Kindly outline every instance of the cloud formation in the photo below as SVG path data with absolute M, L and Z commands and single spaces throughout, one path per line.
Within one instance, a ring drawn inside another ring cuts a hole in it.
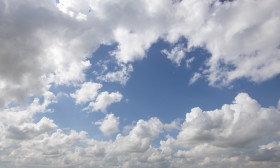
M 121 64 L 143 59 L 146 55 L 146 51 L 158 40 L 162 39 L 171 43 L 176 43 L 182 36 L 188 40 L 188 49 L 190 50 L 194 47 L 205 47 L 211 54 L 210 58 L 205 62 L 206 66 L 198 72 L 204 75 L 208 80 L 210 85 L 219 86 L 229 85 L 233 80 L 245 78 L 255 82 L 262 82 L 280 74 L 279 61 L 279 33 L 279 10 L 279 0 L 263 1 L 259 0 L 229 1 L 223 3 L 217 0 L 203 1 L 172 1 L 168 0 L 148 2 L 144 0 L 137 2 L 129 1 L 118 2 L 85 0 L 78 3 L 72 0 L 62 0 L 58 2 L 45 0 L 39 2 L 32 0 L 24 3 L 13 0 L 9 1 L 1 0 L 1 37 L 0 41 L 1 51 L 0 87 L 1 91 L 0 103 L 2 107 L 12 102 L 24 102 L 27 97 L 40 95 L 48 89 L 50 84 L 61 85 L 85 81 L 84 70 L 90 67 L 89 59 L 100 44 L 110 44 L 114 42 L 118 44 L 117 49 L 111 53 Z M 109 81 L 117 81 L 116 76 L 122 77 L 121 83 L 127 82 L 127 74 L 121 71 L 107 74 L 103 79 Z M 184 55 L 182 52 L 174 58 L 170 52 L 169 57 L 178 64 Z M 179 51 L 187 51 L 184 47 Z
M 113 114 L 107 114 L 105 118 L 101 121 L 99 121 L 95 122 L 95 125 L 100 125 L 99 129 L 107 136 L 110 136 L 118 132 L 119 131 L 118 126 L 119 128 L 119 117 L 115 117 L 115 115 Z
M 20 132 L 16 137 L 10 136 L 3 136 L 5 131 L 10 131 L 10 125 L 1 124 L 1 136 L 0 143 L 1 149 L 0 156 L 0 165 L 6 167 L 28 167 L 32 165 L 38 167 L 78 167 L 111 167 L 117 165 L 121 167 L 180 167 L 184 166 L 195 167 L 223 167 L 227 166 L 252 168 L 273 167 L 279 167 L 279 135 L 280 112 L 278 108 L 272 107 L 261 107 L 258 102 L 245 93 L 240 93 L 236 97 L 232 104 L 224 104 L 222 108 L 211 111 L 203 111 L 198 107 L 192 109 L 190 113 L 186 113 L 186 118 L 180 127 L 179 133 L 174 137 L 167 135 L 164 139 L 160 136 L 169 125 L 177 125 L 178 120 L 171 124 L 164 124 L 157 118 L 151 118 L 147 121 L 143 120 L 139 120 L 126 135 L 119 133 L 115 138 L 107 141 L 97 140 L 88 137 L 86 132 L 77 132 L 72 130 L 67 133 L 61 130 L 50 120 L 44 117 L 36 124 L 32 124 L 27 120 L 22 121 L 19 128 Z M 110 134 L 116 133 L 119 118 L 114 116 L 114 114 L 107 114 L 104 120 L 99 122 L 101 131 Z M 159 138 L 159 145 L 154 145 L 154 140 Z M 24 132 L 29 136 L 20 136 Z M 6 117 L 3 121 L 10 120 Z
M 90 82 L 86 82 L 82 84 L 79 90 L 76 90 L 76 92 L 71 94 L 70 93 L 71 97 L 75 99 L 76 104 L 79 104 L 86 103 L 95 99 L 98 94 L 99 89 L 102 88 L 102 84 Z
M 157 0 L 150 1 L 146 0 L 135 1 L 127 0 L 118 1 L 102 0 L 59 0 L 59 2 L 47 0 L 34 1 L 0 0 L 0 144 L 0 167 L 90 167 L 152 167 L 245 167 L 250 168 L 279 167 L 280 107 L 263 107 L 246 93 L 239 93 L 233 103 L 211 111 L 204 111 L 198 107 L 191 109 L 181 127 L 178 121 L 167 124 L 154 117 L 147 120 L 138 120 L 127 134 L 118 134 L 108 141 L 96 140 L 88 137 L 86 132 L 64 131 L 51 119 L 44 116 L 35 121 L 36 115 L 51 111 L 47 106 L 57 102 L 56 97 L 49 89 L 60 85 L 80 87 L 71 96 L 77 104 L 84 104 L 88 110 L 105 112 L 108 106 L 124 99 L 120 92 L 99 91 L 103 85 L 88 81 L 85 71 L 91 66 L 92 53 L 102 44 L 109 45 L 116 43 L 118 48 L 110 53 L 122 69 L 106 73 L 99 81 L 126 83 L 133 69 L 131 63 L 145 58 L 150 47 L 160 39 L 175 45 L 181 37 L 187 39 L 188 46 L 177 46 L 169 51 L 163 51 L 171 61 L 179 65 L 185 57 L 185 53 L 196 47 L 202 47 L 208 50 L 210 54 L 203 67 L 196 72 L 189 83 L 193 83 L 200 77 L 205 77 L 212 86 L 225 86 L 238 79 L 245 78 L 254 82 L 262 82 L 280 74 L 280 52 L 280 0 L 240 0 L 221 2 L 217 0 L 200 1 L 194 0 L 183 1 Z M 97 123 L 104 134 L 109 136 L 117 133 L 120 119 L 109 113 L 105 119 Z M 173 129 L 180 131 L 174 136 L 165 134 Z M 160 135 L 166 135 L 165 139 Z

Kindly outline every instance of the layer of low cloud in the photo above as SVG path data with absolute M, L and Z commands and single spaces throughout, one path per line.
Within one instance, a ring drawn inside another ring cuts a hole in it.
M 186 166 L 191 167 L 243 167 L 250 168 L 279 167 L 280 139 L 279 125 L 280 119 L 280 110 L 276 107 L 263 107 L 255 100 L 245 93 L 240 93 L 236 97 L 232 104 L 225 104 L 219 109 L 208 111 L 204 111 L 197 107 L 192 109 L 190 113 L 186 113 L 185 121 L 180 125 L 178 119 L 169 124 L 162 123 L 158 118 L 151 118 L 148 120 L 138 120 L 128 133 L 124 134 L 118 133 L 116 137 L 106 141 L 92 139 L 88 137 L 86 132 L 77 132 L 73 130 L 67 133 L 58 128 L 52 120 L 43 117 L 38 123 L 34 124 L 31 119 L 26 119 L 24 115 L 18 115 L 18 126 L 19 134 L 12 136 L 11 127 L 9 123 L 10 118 L 2 118 L 2 121 L 7 124 L 1 124 L 1 136 L 0 143 L 1 147 L 0 160 L 1 167 L 28 167 L 32 166 L 41 167 L 74 167 L 78 166 L 83 168 L 90 167 L 112 167 L 116 165 L 120 167 L 182 167 Z M 101 131 L 109 136 L 118 132 L 119 118 L 111 114 L 107 114 L 105 118 L 97 123 L 100 127 Z M 174 136 L 166 135 L 166 137 L 159 136 L 169 128 L 174 128 L 180 130 L 178 134 Z M 13 111 L 18 114 L 26 113 L 28 111 Z M 153 144 L 157 138 L 160 144 Z M 35 110 L 36 113 L 40 112 Z

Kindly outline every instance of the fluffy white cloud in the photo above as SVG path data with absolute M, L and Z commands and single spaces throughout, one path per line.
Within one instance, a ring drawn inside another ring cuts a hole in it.
M 100 125 L 99 129 L 107 136 L 110 136 L 114 134 L 120 130 L 118 129 L 119 123 L 119 117 L 115 117 L 115 115 L 113 114 L 107 114 L 105 118 L 101 121 L 95 122 L 96 125 Z
M 24 124 L 19 126 L 17 125 L 12 125 L 7 128 L 6 133 L 6 138 L 23 140 L 24 139 L 31 139 L 43 133 L 45 133 L 53 130 L 57 127 L 53 122 L 53 120 L 51 120 L 45 117 L 43 117 L 37 124 L 31 123 L 24 123 Z
M 202 1 L 192 0 L 184 1 L 156 0 L 152 1 L 144 0 L 137 1 L 125 0 L 83 0 L 78 2 L 74 0 L 62 0 L 57 4 L 55 0 L 26 1 L 8 0 L 0 0 L 0 120 L 0 167 L 146 167 L 255 167 L 279 167 L 279 108 L 263 108 L 254 100 L 244 93 L 237 96 L 234 103 L 213 111 L 203 111 L 199 108 L 195 108 L 188 114 L 179 134 L 176 138 L 169 136 L 160 142 L 160 146 L 153 145 L 154 141 L 165 128 L 176 128 L 176 123 L 170 125 L 162 124 L 156 117 L 146 121 L 140 119 L 127 135 L 118 134 L 115 140 L 101 141 L 87 138 L 85 132 L 70 131 L 68 134 L 59 129 L 52 120 L 44 117 L 38 122 L 34 124 L 34 115 L 48 111 L 47 106 L 56 101 L 54 95 L 48 91 L 52 85 L 77 84 L 86 81 L 84 72 L 90 65 L 89 59 L 100 44 L 118 43 L 117 49 L 112 54 L 121 65 L 143 59 L 151 45 L 161 38 L 175 44 L 182 36 L 188 39 L 188 49 L 195 47 L 204 47 L 212 54 L 206 63 L 205 68 L 196 73 L 206 76 L 211 85 L 226 85 L 236 79 L 245 77 L 252 81 L 259 82 L 266 80 L 280 73 L 279 42 L 280 37 L 279 0 L 238 0 L 222 3 L 217 0 Z M 106 111 L 107 106 L 122 99 L 120 92 L 103 92 L 97 95 L 98 86 L 93 86 L 90 94 L 77 92 L 72 94 L 78 104 L 91 100 L 89 107 L 94 111 Z M 107 73 L 106 81 L 117 81 L 125 83 L 129 76 L 126 72 L 130 71 L 128 66 L 125 70 Z M 21 106 L 27 97 L 44 95 L 43 104 L 38 97 L 27 107 Z M 171 57 L 178 65 L 184 56 L 180 55 Z M 10 102 L 21 103 L 18 107 Z
M 118 102 L 120 102 L 122 98 L 123 97 L 121 93 L 117 92 L 114 92 L 110 93 L 106 91 L 99 94 L 94 102 L 90 102 L 87 108 L 84 109 L 89 109 L 93 111 L 97 111 L 106 112 L 107 107 L 112 104 Z
M 233 104 L 225 105 L 220 109 L 212 111 L 207 111 L 203 112 L 200 108 L 193 108 L 191 112 L 186 114 L 186 119 L 182 126 L 182 129 L 177 138 L 178 144 L 182 146 L 191 146 L 195 144 L 207 143 L 218 147 L 233 148 L 245 148 L 254 146 L 270 138 L 274 138 L 280 135 L 279 129 L 280 111 L 274 107 L 266 108 L 262 108 L 257 101 L 248 96 L 246 93 L 241 93 L 237 95 Z
M 233 80 L 245 77 L 252 81 L 259 82 L 269 79 L 280 73 L 279 62 L 279 23 L 279 0 L 256 0 L 232 1 L 222 3 L 216 0 L 204 1 L 174 1 L 166 0 L 153 2 L 142 0 L 138 2 L 128 1 L 117 2 L 85 0 L 78 3 L 72 0 L 59 2 L 44 0 L 39 2 L 32 0 L 23 3 L 14 0 L 8 1 L 1 0 L 1 31 L 3 35 L 0 39 L 1 52 L 0 81 L 0 106 L 8 105 L 11 101 L 22 102 L 29 96 L 40 95 L 49 89 L 49 84 L 69 84 L 84 81 L 86 76 L 82 72 L 91 65 L 88 59 L 100 44 L 107 44 L 118 43 L 117 49 L 112 53 L 119 62 L 127 63 L 144 58 L 151 45 L 161 38 L 173 43 L 177 42 L 180 37 L 185 37 L 188 41 L 188 48 L 204 46 L 212 55 L 206 63 L 206 68 L 202 69 L 200 73 L 206 76 L 211 85 L 227 85 Z M 116 81 L 116 76 L 124 77 L 121 83 L 127 80 L 127 73 L 113 72 L 104 78 L 109 81 Z M 168 56 L 178 64 L 184 55 L 178 53 L 175 58 L 171 51 Z
M 182 35 L 188 39 L 189 48 L 196 46 L 203 46 L 210 51 L 212 55 L 207 63 L 210 69 L 205 69 L 204 73 L 206 74 L 211 85 L 226 85 L 233 80 L 245 77 L 252 81 L 259 82 L 269 79 L 280 73 L 279 62 L 279 30 L 278 28 L 280 23 L 279 18 L 279 1 L 275 0 L 265 1 L 246 0 L 244 1 L 235 1 L 222 3 L 218 1 L 182 1 L 177 7 L 176 14 L 176 18 L 181 20 L 170 27 L 167 39 L 170 41 L 175 41 Z
M 162 54 L 163 53 L 168 56 L 166 57 L 171 60 L 174 63 L 178 65 L 176 66 L 180 66 L 181 65 L 181 61 L 186 57 L 185 53 L 187 50 L 186 46 L 185 48 L 184 45 L 180 44 L 176 46 L 170 51 L 172 52 L 167 51 L 166 49 L 162 50 Z
M 5 167 L 28 167 L 32 166 L 41 167 L 77 167 L 77 165 L 82 168 L 91 167 L 97 168 L 118 166 L 119 167 L 137 167 L 141 168 L 166 167 L 180 168 L 185 166 L 203 168 L 225 167 L 229 166 L 234 167 L 259 168 L 268 167 L 279 167 L 279 130 L 280 112 L 278 108 L 272 107 L 262 107 L 245 93 L 237 95 L 234 102 L 229 105 L 225 105 L 220 109 L 202 112 L 201 108 L 194 108 L 191 112 L 186 114 L 186 118 L 177 137 L 173 137 L 168 134 L 164 139 L 159 135 L 167 128 L 171 125 L 175 126 L 180 121 L 176 120 L 170 124 L 164 124 L 157 118 L 152 118 L 148 120 L 139 120 L 131 129 L 128 134 L 118 134 L 115 139 L 111 139 L 106 141 L 100 141 L 87 137 L 85 132 L 78 132 L 71 130 L 68 134 L 59 129 L 48 133 L 47 132 L 52 129 L 56 129 L 54 124 L 51 120 L 44 118 L 36 124 L 32 124 L 32 120 L 23 120 L 19 128 L 22 132 L 27 129 L 26 134 L 33 133 L 38 127 L 41 132 L 29 138 L 8 138 L 3 130 L 7 130 L 9 126 L 1 125 L 0 135 L 0 166 Z M 116 121 L 120 120 L 112 114 L 108 114 L 103 121 L 97 124 L 106 125 L 105 130 L 111 132 L 108 125 L 114 125 L 110 122 L 103 124 L 109 121 Z M 160 137 L 158 145 L 154 140 Z M 8 120 L 7 117 L 0 121 Z
M 81 85 L 80 89 L 76 90 L 76 92 L 71 94 L 70 93 L 71 97 L 75 98 L 76 102 L 76 104 L 79 104 L 86 103 L 95 99 L 98 94 L 99 89 L 102 87 L 102 84 L 90 82 L 86 82 Z
M 102 81 L 111 82 L 118 82 L 123 85 L 125 85 L 129 78 L 130 78 L 130 74 L 133 70 L 133 66 L 130 64 L 126 66 L 127 65 L 122 64 L 120 65 L 122 69 L 114 72 L 109 72 L 104 75 L 98 76 L 97 79 Z
M 141 120 L 138 121 L 135 127 L 131 130 L 127 136 L 117 135 L 116 139 L 114 143 L 114 147 L 115 147 L 117 151 L 132 152 L 145 152 L 149 148 L 151 141 L 152 140 L 158 137 L 160 132 L 162 131 L 163 126 L 159 119 L 157 118 L 151 118 L 151 119 L 147 121 Z

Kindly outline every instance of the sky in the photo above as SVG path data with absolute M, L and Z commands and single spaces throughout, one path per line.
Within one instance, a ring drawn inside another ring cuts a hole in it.
M 228 1 L 210 0 L 113 0 L 29 0 L 25 1 L 9 0 L 0 0 L 0 167 L 11 168 L 109 168 L 179 168 L 183 167 L 204 168 L 275 168 L 280 168 L 280 28 L 280 0 L 232 0 Z

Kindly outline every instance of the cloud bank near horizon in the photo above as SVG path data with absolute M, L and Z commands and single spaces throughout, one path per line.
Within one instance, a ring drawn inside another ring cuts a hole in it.
M 40 104 L 35 100 L 27 109 L 8 109 L 1 112 L 1 151 L 0 155 L 1 160 L 0 165 L 7 167 L 28 167 L 35 165 L 39 167 L 156 167 L 180 167 L 184 166 L 197 167 L 261 167 L 275 167 L 279 166 L 280 150 L 279 141 L 280 133 L 279 129 L 280 123 L 280 111 L 279 107 L 261 107 L 258 102 L 245 93 L 240 93 L 236 97 L 232 104 L 225 104 L 219 109 L 211 111 L 204 111 L 197 107 L 193 108 L 190 112 L 186 113 L 186 118 L 177 128 L 176 124 L 170 124 L 162 123 L 158 118 L 154 117 L 147 120 L 138 120 L 136 124 L 132 126 L 127 133 L 121 133 L 118 128 L 119 122 L 119 117 L 115 117 L 114 114 L 107 114 L 104 120 L 94 123 L 100 126 L 101 131 L 107 136 L 111 136 L 116 133 L 116 137 L 109 140 L 97 140 L 88 137 L 86 132 L 71 130 L 67 133 L 63 131 L 50 119 L 44 117 L 37 123 L 33 123 L 34 114 L 46 109 L 45 104 L 50 101 L 50 95 L 45 97 L 44 103 Z M 163 132 L 170 131 L 171 125 L 180 132 L 174 137 L 168 135 L 162 139 L 158 139 Z M 159 140 L 159 145 L 153 145 L 154 140 Z M 34 113 L 30 115 L 30 110 Z

